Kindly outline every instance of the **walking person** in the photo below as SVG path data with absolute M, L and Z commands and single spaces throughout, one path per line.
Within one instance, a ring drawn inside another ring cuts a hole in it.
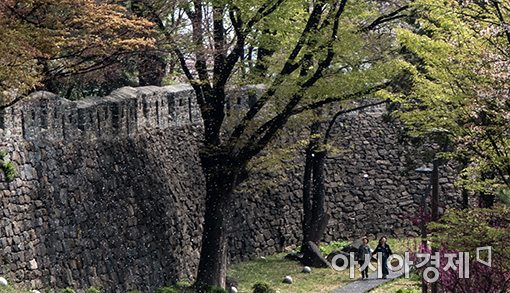
M 393 254 L 390 247 L 387 243 L 387 238 L 383 235 L 380 239 L 378 244 L 372 255 L 377 254 L 379 259 L 379 263 L 381 265 L 382 271 L 382 277 L 385 279 L 389 273 L 387 263 L 389 256 Z M 380 258 L 379 258 L 379 254 L 377 253 L 380 253 Z
M 359 246 L 358 251 L 358 263 L 359 263 L 362 276 L 362 279 L 367 279 L 368 277 L 369 265 L 371 257 L 371 249 L 368 244 L 368 239 L 366 236 L 362 238 L 362 244 Z

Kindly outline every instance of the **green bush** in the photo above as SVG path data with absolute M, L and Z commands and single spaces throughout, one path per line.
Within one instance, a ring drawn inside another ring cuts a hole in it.
M 322 245 L 319 247 L 321 252 L 323 255 L 327 255 L 336 250 L 340 250 L 346 246 L 350 244 L 350 242 L 348 241 L 333 241 L 326 245 Z
M 180 281 L 176 282 L 175 286 L 179 288 L 187 288 L 191 286 L 190 282 L 186 281 Z
M 75 290 L 71 288 L 66 288 L 64 289 L 63 289 L 59 292 L 62 293 L 75 293 Z
M 405 288 L 407 289 L 400 289 L 395 292 L 397 293 L 421 293 L 421 290 L 417 289 L 409 289 Z
M 87 289 L 86 292 L 87 293 L 100 293 L 102 292 L 98 289 L 94 287 L 91 287 Z
M 177 286 L 175 286 L 170 287 L 166 287 L 158 288 L 156 292 L 159 293 L 178 293 L 180 292 Z
M 275 290 L 271 288 L 270 288 L 269 284 L 261 282 L 254 284 L 252 288 L 253 289 L 253 293 L 275 293 Z

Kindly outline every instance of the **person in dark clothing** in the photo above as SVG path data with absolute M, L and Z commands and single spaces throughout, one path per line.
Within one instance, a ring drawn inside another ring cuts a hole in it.
M 362 277 L 362 279 L 368 278 L 369 263 L 371 258 L 371 249 L 368 244 L 368 238 L 363 236 L 362 240 L 362 244 L 359 246 L 358 251 L 358 262 L 360 266 Z
M 382 267 L 382 272 L 383 278 L 386 278 L 389 273 L 387 263 L 389 256 L 393 254 L 390 247 L 387 243 L 387 239 L 384 235 L 383 237 L 381 237 L 378 244 L 376 248 L 372 254 L 373 255 L 380 253 L 381 253 L 381 257 L 379 260 L 379 262 Z

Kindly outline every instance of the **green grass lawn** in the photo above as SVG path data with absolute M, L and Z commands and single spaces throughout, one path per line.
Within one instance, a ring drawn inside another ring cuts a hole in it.
M 240 282 L 238 289 L 240 293 L 247 293 L 252 292 L 252 286 L 258 282 L 266 282 L 274 289 L 278 290 L 282 293 L 329 292 L 343 283 L 350 281 L 348 271 L 338 272 L 329 268 L 316 269 L 312 268 L 312 272 L 309 274 L 301 273 L 303 266 L 297 262 L 284 259 L 285 253 L 270 256 L 264 259 L 259 258 L 254 260 L 237 264 L 231 267 L 229 274 Z M 293 277 L 293 284 L 283 284 L 282 281 L 287 274 Z
M 15 288 L 11 286 L 0 286 L 0 293 L 31 293 L 29 289 L 17 288 Z
M 283 293 L 311 293 L 330 292 L 346 283 L 353 281 L 349 277 L 349 270 L 339 272 L 329 268 L 317 269 L 312 268 L 312 273 L 306 274 L 301 272 L 303 267 L 300 263 L 284 259 L 286 253 L 282 253 L 264 258 L 258 258 L 254 260 L 232 265 L 227 274 L 235 278 L 239 281 L 239 285 L 238 289 L 240 293 L 252 293 L 252 287 L 255 283 L 262 282 L 268 283 L 272 288 Z M 413 249 L 415 240 L 412 238 L 405 238 L 403 239 L 387 239 L 394 253 L 404 253 L 408 248 Z M 339 242 L 335 242 L 330 245 L 325 245 L 321 246 L 322 253 L 328 253 L 334 249 L 338 249 L 347 243 Z M 293 284 L 283 284 L 282 281 L 286 275 L 290 275 L 293 279 Z M 377 241 L 374 240 L 369 243 L 372 249 L 376 247 Z M 360 273 L 356 268 L 355 273 L 356 278 L 360 278 Z

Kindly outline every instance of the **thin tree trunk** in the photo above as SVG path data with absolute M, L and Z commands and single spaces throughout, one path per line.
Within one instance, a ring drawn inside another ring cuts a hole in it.
M 312 207 L 311 200 L 312 175 L 312 160 L 313 162 L 312 153 L 312 143 L 311 140 L 306 150 L 306 155 L 304 171 L 303 188 L 303 209 L 302 232 L 303 233 L 302 246 L 304 246 L 309 240 L 310 228 L 312 219 L 311 212 Z
M 495 196 L 493 194 L 489 194 L 485 192 L 481 191 L 479 195 L 479 207 L 482 208 L 492 208 L 494 205 L 495 200 Z M 489 173 L 483 173 L 481 178 L 485 180 L 494 178 L 494 175 Z
M 432 212 L 431 211 L 432 221 L 437 221 L 439 218 L 439 162 L 436 158 L 433 163 L 433 168 L 431 176 L 432 186 L 431 208 Z
M 466 188 L 462 188 L 461 195 L 462 193 L 462 209 L 468 209 L 469 207 L 469 194 L 467 189 Z
M 328 152 L 324 150 L 319 151 L 315 151 L 313 158 L 313 189 L 312 212 L 311 234 L 310 241 L 318 244 L 322 238 L 322 236 L 327 226 L 327 222 L 329 218 L 325 213 L 325 175 L 324 171 L 325 167 L 325 159 Z
M 312 241 L 311 237 L 312 231 L 313 233 L 312 226 L 313 219 L 312 202 L 313 199 L 312 190 L 313 183 L 312 183 L 314 164 L 314 150 L 319 146 L 319 139 L 315 136 L 320 133 L 320 122 L 316 122 L 311 125 L 310 132 L 310 140 L 306 150 L 306 155 L 304 175 L 303 184 L 303 220 L 302 224 L 303 234 L 302 246 L 304 246 L 308 241 Z

